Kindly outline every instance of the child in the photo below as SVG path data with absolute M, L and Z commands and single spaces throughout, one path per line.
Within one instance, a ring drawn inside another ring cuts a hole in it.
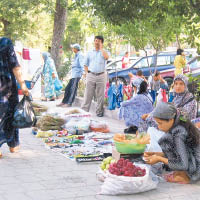
M 165 177 L 168 182 L 185 183 L 190 183 L 191 181 L 195 181 L 200 180 L 200 133 L 198 129 L 192 124 L 190 120 L 185 119 L 184 116 L 181 116 L 173 104 L 169 103 L 162 102 L 157 105 L 152 114 L 154 118 L 158 125 L 158 129 L 166 133 L 159 140 L 159 144 L 163 152 L 163 153 L 146 152 L 144 155 L 147 164 L 154 164 L 160 162 L 162 162 L 167 165 L 173 172 L 165 176 Z

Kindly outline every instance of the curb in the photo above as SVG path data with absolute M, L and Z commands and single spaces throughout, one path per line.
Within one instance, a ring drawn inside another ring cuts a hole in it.
M 107 117 L 117 120 L 119 120 L 118 113 L 119 113 L 119 109 L 112 110 L 108 110 L 105 106 L 104 109 L 104 116 Z M 73 105 L 74 106 L 81 107 L 82 101 L 83 103 L 83 98 L 81 97 L 76 97 L 74 102 Z M 95 113 L 96 107 L 96 102 L 92 101 L 90 108 L 90 112 Z

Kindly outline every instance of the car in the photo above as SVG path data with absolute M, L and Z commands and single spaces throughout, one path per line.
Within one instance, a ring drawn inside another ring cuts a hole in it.
M 194 58 L 190 59 L 189 60 L 186 65 L 185 70 L 184 68 L 183 73 L 187 75 L 188 74 L 192 74 L 190 75 L 195 76 L 199 75 L 200 71 L 200 56 L 195 56 Z M 175 75 L 174 73 L 175 69 L 174 68 L 170 69 L 164 70 L 160 72 L 161 75 L 166 81 L 167 79 L 168 85 L 170 85 L 174 82 L 173 81 Z
M 174 68 L 173 64 L 176 54 L 167 54 L 165 55 L 154 55 L 150 56 L 142 57 L 135 61 L 129 68 L 123 69 L 110 70 L 108 73 L 109 78 L 110 82 L 116 81 L 117 80 L 115 79 L 120 80 L 125 84 L 128 84 L 130 80 L 129 79 L 128 72 L 134 74 L 135 76 L 138 70 L 142 70 L 144 76 L 147 78 L 156 70 L 161 71 Z M 157 60 L 157 67 L 156 64 L 156 58 Z
M 115 71 L 116 69 L 119 70 L 117 69 L 122 69 L 122 58 L 117 58 L 117 59 L 111 62 L 107 63 L 106 68 L 107 72 L 111 71 Z M 130 63 L 129 65 L 131 65 L 136 62 L 139 58 L 140 57 L 129 57 Z
M 147 78 L 156 71 L 160 71 L 161 75 L 163 73 L 161 72 L 166 72 L 163 77 L 168 83 L 170 86 L 173 81 L 173 77 L 172 72 L 173 74 L 175 69 L 174 65 L 173 65 L 176 54 L 175 52 L 173 53 L 168 52 L 167 54 L 162 53 L 162 54 L 155 55 L 144 57 L 141 58 L 134 63 L 133 63 L 131 67 L 125 69 L 121 69 L 111 70 L 108 72 L 109 80 L 111 82 L 115 82 L 113 81 L 119 80 L 125 84 L 126 86 L 130 81 L 128 74 L 129 73 L 136 75 L 136 74 L 138 70 L 142 70 L 144 76 Z M 190 59 L 189 56 L 186 55 L 186 59 L 188 60 Z M 156 61 L 157 59 L 157 63 L 156 65 Z

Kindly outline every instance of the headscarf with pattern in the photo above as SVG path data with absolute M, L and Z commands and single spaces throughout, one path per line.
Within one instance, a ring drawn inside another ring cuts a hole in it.
M 185 85 L 185 89 L 183 93 L 176 93 L 175 91 L 175 96 L 173 100 L 173 102 L 177 109 L 178 108 L 182 107 L 189 101 L 191 100 L 189 99 L 194 99 L 194 98 L 193 94 L 188 91 L 188 86 L 187 88 L 188 82 L 188 78 L 185 76 L 181 74 L 177 75 L 174 79 L 174 83 L 178 80 L 179 80 L 183 81 Z

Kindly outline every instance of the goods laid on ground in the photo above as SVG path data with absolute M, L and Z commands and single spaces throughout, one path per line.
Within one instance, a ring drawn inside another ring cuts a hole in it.
M 82 134 L 88 132 L 89 132 L 90 123 L 90 119 L 86 117 L 87 118 L 73 118 L 69 120 L 68 121 L 63 127 L 66 129 L 67 129 L 70 134 Z
M 109 153 L 111 156 L 113 144 L 112 137 L 113 139 L 113 134 L 108 134 L 91 132 L 89 133 L 84 133 L 81 135 L 74 135 L 70 134 L 67 130 L 64 129 L 60 131 L 52 131 L 54 130 L 49 131 L 45 131 L 37 130 L 34 127 L 33 132 L 33 134 L 37 136 L 35 137 L 43 138 L 43 140 L 46 146 L 56 152 L 60 153 L 66 157 L 72 160 L 76 160 L 78 162 L 88 162 L 99 161 L 103 160 L 104 156 L 105 153 Z
M 71 108 L 66 112 L 64 113 L 64 117 L 66 121 L 70 120 L 74 118 L 80 119 L 83 118 L 90 118 L 91 116 L 91 114 L 90 113 L 83 110 L 79 108 Z
M 57 117 L 50 115 L 44 115 L 46 116 L 42 116 L 37 122 L 36 127 L 43 131 L 54 130 L 62 130 L 62 128 L 61 128 L 64 124 L 65 123 L 64 119 L 60 118 L 61 117 Z
M 45 106 L 40 104 L 38 104 L 34 102 L 33 101 L 32 105 L 35 112 L 36 116 L 40 116 L 42 113 L 47 111 L 49 109 Z
M 110 132 L 108 125 L 106 122 L 102 122 L 91 120 L 90 127 L 91 131 L 97 132 L 108 133 Z

